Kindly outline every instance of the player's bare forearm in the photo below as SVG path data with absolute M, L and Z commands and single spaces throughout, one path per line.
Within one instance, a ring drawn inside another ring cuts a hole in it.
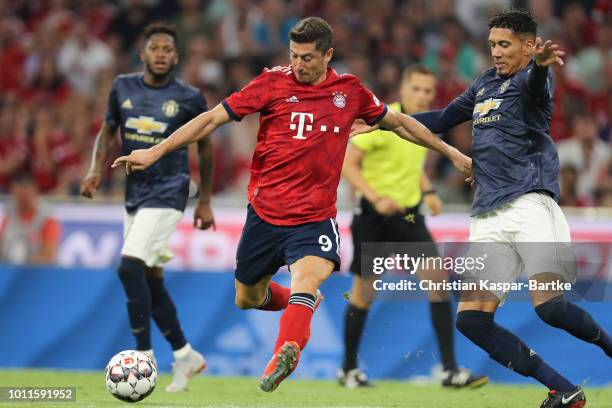
M 380 123 L 386 128 L 391 129 L 397 134 L 404 139 L 436 151 L 450 158 L 452 148 L 441 140 L 418 121 L 409 116 L 390 110 Z
M 358 149 L 354 147 L 349 143 L 343 164 L 342 173 L 343 177 L 352 185 L 354 189 L 360 191 L 367 200 L 372 203 L 375 203 L 379 198 L 378 194 L 374 191 L 364 178 L 361 172 L 361 168 L 360 164 L 364 154 Z
M 448 158 L 452 162 L 455 167 L 467 176 L 466 181 L 472 182 L 471 165 L 472 167 L 471 159 L 463 154 L 455 148 L 445 143 L 414 118 L 395 111 L 389 110 L 380 123 L 385 128 L 392 129 L 397 134 L 404 139 L 436 151 Z
M 193 142 L 207 138 L 216 129 L 222 125 L 230 121 L 230 117 L 224 107 L 220 104 L 211 110 L 199 115 L 181 127 L 162 142 L 148 149 L 136 150 L 132 151 L 129 155 L 120 157 L 115 160 L 112 165 L 113 168 L 124 165 L 128 175 L 135 171 L 141 171 L 146 169 L 158 160 L 164 155 L 189 144 Z
M 424 192 L 432 190 L 433 186 L 430 180 L 424 171 L 421 176 L 420 182 L 420 186 L 421 192 Z
M 211 199 L 213 186 L 214 164 L 214 157 L 212 145 L 210 138 L 206 138 L 198 141 L 199 164 L 200 180 L 200 202 L 209 203 Z
M 164 155 L 189 144 L 209 137 L 212 132 L 220 126 L 230 121 L 229 117 L 222 105 L 218 105 L 209 111 L 203 113 L 194 118 L 182 126 L 162 142 L 156 145 L 151 148 L 155 153 L 158 158 Z
M 90 174 L 97 174 L 101 173 L 102 166 L 108 158 L 111 150 L 116 129 L 105 123 L 104 122 L 95 139 L 92 155 L 91 163 L 88 172 Z

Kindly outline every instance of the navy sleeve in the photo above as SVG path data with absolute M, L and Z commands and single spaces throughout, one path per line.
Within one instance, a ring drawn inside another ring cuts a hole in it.
M 529 94 L 536 99 L 547 98 L 552 98 L 552 75 L 548 67 L 541 67 L 534 63 L 533 65 L 529 70 L 525 80 L 526 87 Z
M 419 113 L 412 116 L 424 125 L 433 133 L 443 133 L 455 126 L 472 118 L 475 101 L 476 91 L 480 77 L 476 78 L 464 92 L 453 100 L 445 109 Z
M 480 81 L 482 74 L 477 77 L 463 93 L 454 99 L 451 103 L 447 108 L 452 105 L 458 110 L 465 115 L 468 119 L 472 117 L 473 112 L 474 108 L 478 85 Z
M 453 100 L 444 110 L 437 110 L 419 113 L 412 115 L 413 117 L 425 126 L 433 133 L 443 133 L 457 125 L 471 119 L 472 115 L 465 112 L 457 106 L 457 100 Z
M 117 85 L 119 81 L 115 80 L 112 85 L 108 100 L 107 109 L 104 121 L 107 125 L 113 129 L 117 128 L 120 121 L 120 113 L 117 96 Z

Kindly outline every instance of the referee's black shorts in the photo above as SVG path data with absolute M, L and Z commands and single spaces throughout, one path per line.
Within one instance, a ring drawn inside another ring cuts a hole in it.
M 417 257 L 423 254 L 427 256 L 437 256 L 438 252 L 425 222 L 424 216 L 419 213 L 419 205 L 406 209 L 403 213 L 390 216 L 384 216 L 377 212 L 374 208 L 366 199 L 362 198 L 353 218 L 351 226 L 354 252 L 350 272 L 357 275 L 361 275 L 361 244 L 371 242 L 392 242 L 419 243 L 419 245 L 406 245 L 407 249 L 414 250 L 414 254 L 407 255 Z

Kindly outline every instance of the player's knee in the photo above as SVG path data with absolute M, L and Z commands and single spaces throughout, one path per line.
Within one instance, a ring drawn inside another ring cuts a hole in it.
M 374 294 L 366 291 L 368 290 L 363 290 L 363 288 L 359 288 L 353 287 L 350 297 L 350 303 L 360 309 L 369 309 L 372 303 L 374 298 Z
M 237 294 L 235 298 L 235 303 L 238 308 L 242 310 L 246 310 L 256 308 L 262 303 L 244 296 L 241 296 Z
M 428 292 L 428 300 L 431 302 L 448 302 L 449 300 L 449 294 L 447 291 L 439 290 L 432 290 Z
M 142 280 L 145 274 L 146 266 L 143 261 L 135 258 L 122 257 L 118 270 L 118 274 L 120 279 L 124 284 L 129 283 L 134 280 Z
M 557 327 L 563 318 L 564 314 L 564 310 L 567 304 L 567 301 L 563 295 L 560 295 L 545 302 L 535 308 L 537 315 L 545 322 L 553 327 Z
M 314 274 L 310 274 L 303 271 L 292 273 L 291 288 L 292 292 L 301 293 L 310 293 L 314 294 L 324 281 L 326 277 Z
M 472 310 L 467 310 L 458 312 L 455 325 L 457 329 L 466 337 L 472 340 L 477 339 L 486 334 L 489 329 L 493 324 L 494 314 L 487 312 Z
M 150 267 L 152 268 L 147 267 L 145 271 L 145 277 L 148 279 L 163 279 L 164 275 L 163 272 L 163 268 L 159 267 Z

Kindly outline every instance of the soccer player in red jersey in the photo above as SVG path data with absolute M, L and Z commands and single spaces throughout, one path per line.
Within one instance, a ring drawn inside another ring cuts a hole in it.
M 356 119 L 361 119 L 370 125 L 378 124 L 399 134 L 404 138 L 433 149 L 448 157 L 459 170 L 471 178 L 471 159 L 443 142 L 412 118 L 387 108 L 353 75 L 340 75 L 328 66 L 333 54 L 331 43 L 333 33 L 328 23 L 316 16 L 299 21 L 290 33 L 290 66 L 266 69 L 240 91 L 233 94 L 213 109 L 196 117 L 158 145 L 145 150 L 136 150 L 115 160 L 113 167 L 124 164 L 127 172 L 145 169 L 164 155 L 190 143 L 208 137 L 219 126 L 253 113 L 260 112 L 260 125 L 252 164 L 248 195 L 249 204 L 247 218 L 237 252 L 237 265 L 235 273 L 236 303 L 240 309 L 284 310 L 273 355 L 260 379 L 261 390 L 272 392 L 297 366 L 300 353 L 309 339 L 311 318 L 321 298 L 318 288 L 339 266 L 339 237 L 336 221 L 336 193 L 351 126 Z M 287 264 L 291 273 L 291 288 L 286 288 L 270 281 L 278 268 Z

